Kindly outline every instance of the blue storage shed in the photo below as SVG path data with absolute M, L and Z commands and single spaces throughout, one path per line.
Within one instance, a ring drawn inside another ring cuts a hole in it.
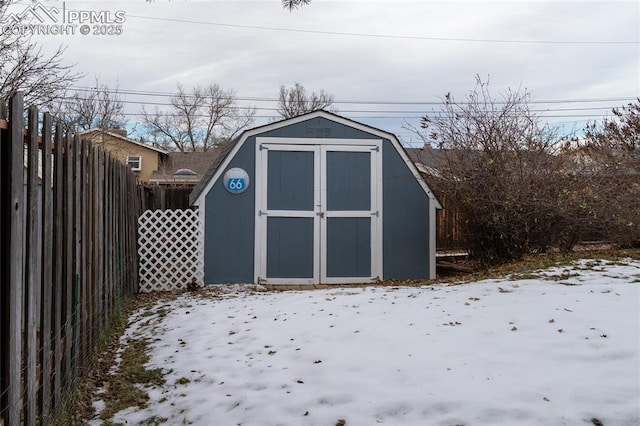
M 204 284 L 239 283 L 288 284 L 331 284 L 372 282 L 385 279 L 435 279 L 436 210 L 442 208 L 394 134 L 325 111 L 316 111 L 307 114 L 247 130 L 226 147 L 191 194 L 191 204 L 198 207 L 204 228 Z

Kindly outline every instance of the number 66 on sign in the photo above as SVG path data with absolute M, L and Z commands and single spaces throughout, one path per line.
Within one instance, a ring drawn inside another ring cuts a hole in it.
M 246 171 L 240 168 L 233 168 L 228 170 L 225 174 L 223 178 L 224 186 L 227 191 L 233 194 L 239 194 L 244 192 L 248 188 L 250 181 L 249 177 Z

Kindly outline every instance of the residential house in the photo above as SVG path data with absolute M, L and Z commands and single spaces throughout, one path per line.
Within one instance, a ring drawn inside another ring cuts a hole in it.
M 126 164 L 128 164 L 138 177 L 141 182 L 149 182 L 153 173 L 157 171 L 168 155 L 170 151 L 148 145 L 142 142 L 127 137 L 127 133 L 126 129 L 107 129 L 93 128 L 80 133 L 80 137 L 89 140 L 96 145 L 101 146 L 115 158 Z

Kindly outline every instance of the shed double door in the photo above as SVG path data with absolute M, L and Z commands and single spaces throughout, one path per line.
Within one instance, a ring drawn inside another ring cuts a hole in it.
M 377 279 L 381 276 L 381 184 L 379 180 L 381 173 L 380 140 L 339 140 L 329 145 L 314 144 L 312 140 L 304 139 L 302 143 L 258 143 L 257 153 L 256 230 L 256 281 L 266 283 L 295 284 L 342 283 L 365 282 Z

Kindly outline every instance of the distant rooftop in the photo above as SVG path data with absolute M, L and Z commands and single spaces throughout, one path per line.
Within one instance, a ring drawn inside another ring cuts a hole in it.
M 150 179 L 150 183 L 186 183 L 191 184 L 199 182 L 221 152 L 223 147 L 215 146 L 204 152 L 169 152 L 157 171 L 153 173 Z

